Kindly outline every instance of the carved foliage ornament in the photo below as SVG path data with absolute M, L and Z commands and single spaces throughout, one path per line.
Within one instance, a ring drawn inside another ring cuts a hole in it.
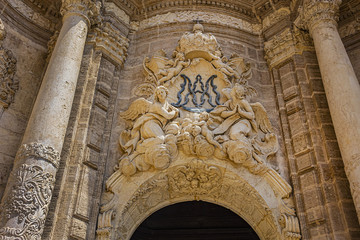
M 33 142 L 35 143 L 24 144 L 20 147 L 16 157 L 20 159 L 32 157 L 33 158 L 44 160 L 51 163 L 55 168 L 58 168 L 59 166 L 60 157 L 60 153 L 50 146 L 46 146 L 40 143 L 39 143 Z
M 126 152 L 120 160 L 119 168 L 122 174 L 129 176 L 134 174 L 138 171 L 147 171 L 151 169 L 163 170 L 167 168 L 180 152 L 186 155 L 204 158 L 214 157 L 221 160 L 229 160 L 236 164 L 244 167 L 254 174 L 264 173 L 269 169 L 266 163 L 268 157 L 276 153 L 278 146 L 277 140 L 264 107 L 259 103 L 250 103 L 250 98 L 256 94 L 256 90 L 247 84 L 251 76 L 250 64 L 244 63 L 244 59 L 234 55 L 229 60 L 223 56 L 221 49 L 213 35 L 203 33 L 203 26 L 195 23 L 193 33 L 186 33 L 181 37 L 173 55 L 173 59 L 167 59 L 165 53 L 161 51 L 151 58 L 145 58 L 144 65 L 147 75 L 144 83 L 137 88 L 135 92 L 147 95 L 149 99 L 141 98 L 134 101 L 126 111 L 119 114 L 123 119 L 128 120 L 131 126 L 120 134 L 119 142 L 122 149 Z
M 15 93 L 18 89 L 18 82 L 14 78 L 16 70 L 16 60 L 12 52 L 8 50 L 3 47 L 3 41 L 6 37 L 6 33 L 2 22 L 0 19 L 0 104 L 2 108 L 7 108 L 14 98 Z
M 60 13 L 64 16 L 68 13 L 75 13 L 83 16 L 89 21 L 90 25 L 99 25 L 101 22 L 101 16 L 100 11 L 101 7 L 101 3 L 100 1 L 92 0 L 62 0 L 62 7 L 61 5 Z
M 302 13 L 302 18 L 304 27 L 307 27 L 311 32 L 315 26 L 319 23 L 322 22 L 334 24 L 338 21 L 339 11 L 339 7 L 341 3 L 341 0 L 308 0 L 304 1 L 304 7 Z
M 16 173 L 12 177 L 14 180 L 14 184 L 10 191 L 6 202 L 3 203 L 2 208 L 3 209 L 1 218 L 6 220 L 2 222 L 9 222 L 10 218 L 14 220 L 12 226 L 17 225 L 18 227 L 13 227 L 3 226 L 0 230 L 0 239 L 40 239 L 48 210 L 48 206 L 50 202 L 55 179 L 53 175 L 43 170 L 40 166 L 36 166 L 23 164 Z

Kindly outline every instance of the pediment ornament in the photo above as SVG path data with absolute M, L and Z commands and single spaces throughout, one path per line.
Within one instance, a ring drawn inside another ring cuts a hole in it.
M 244 167 L 254 174 L 264 174 L 269 168 L 267 158 L 278 151 L 278 143 L 265 109 L 262 104 L 258 102 L 254 103 L 250 102 L 251 97 L 257 94 L 256 90 L 248 84 L 248 80 L 252 77 L 250 65 L 242 58 L 234 54 L 228 59 L 224 56 L 216 39 L 212 34 L 203 33 L 203 25 L 196 23 L 192 33 L 186 33 L 180 38 L 172 59 L 167 59 L 164 51 L 159 51 L 151 58 L 145 58 L 144 67 L 146 74 L 145 81 L 137 87 L 136 93 L 145 96 L 134 101 L 126 111 L 120 113 L 120 117 L 128 121 L 130 127 L 121 132 L 119 139 L 120 146 L 125 152 L 119 161 L 119 171 L 126 176 L 130 176 L 140 171 L 161 170 L 168 168 L 178 155 L 197 157 L 202 159 L 213 158 L 221 160 L 228 160 L 237 165 Z

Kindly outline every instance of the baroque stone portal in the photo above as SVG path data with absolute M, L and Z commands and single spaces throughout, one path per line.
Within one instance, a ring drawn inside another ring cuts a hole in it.
M 234 54 L 229 59 L 224 56 L 213 34 L 204 33 L 202 24 L 195 24 L 193 32 L 183 34 L 170 60 L 162 50 L 150 58 L 145 58 L 143 66 L 146 72 L 145 81 L 134 90 L 136 94 L 142 97 L 132 102 L 128 109 L 120 114 L 121 118 L 128 122 L 129 127 L 120 133 L 119 143 L 124 152 L 114 173 L 107 182 L 107 191 L 104 195 L 105 200 L 99 218 L 98 239 L 128 239 L 137 223 L 126 222 L 127 214 L 133 215 L 134 207 L 141 213 L 135 214 L 137 218 L 150 214 L 150 210 L 168 202 L 181 201 L 176 199 L 199 199 L 209 201 L 220 199 L 226 205 L 239 199 L 238 192 L 247 196 L 238 207 L 237 213 L 248 219 L 253 228 L 265 239 L 279 239 L 280 234 L 286 239 L 300 239 L 298 221 L 292 208 L 286 200 L 291 192 L 291 187 L 268 163 L 268 157 L 275 154 L 278 149 L 278 141 L 263 105 L 258 102 L 252 104 L 251 99 L 258 92 L 247 83 L 252 77 L 250 64 L 246 63 L 244 59 Z M 262 199 L 267 198 L 261 192 L 268 188 L 273 190 L 269 199 L 274 198 L 280 212 L 261 212 L 261 219 L 268 219 L 265 226 L 251 217 L 257 209 L 270 209 L 269 203 Z M 252 178 L 265 179 L 264 185 L 252 186 L 249 182 Z M 133 181 L 143 185 L 139 188 L 133 185 Z M 231 171 L 238 172 L 232 177 L 228 177 Z

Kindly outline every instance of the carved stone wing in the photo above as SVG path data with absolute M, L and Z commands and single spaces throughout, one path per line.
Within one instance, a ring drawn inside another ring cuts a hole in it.
M 251 76 L 251 67 L 249 63 L 245 63 L 244 59 L 235 55 L 231 57 L 229 61 L 229 66 L 230 66 L 236 71 L 237 71 L 240 76 L 244 79 L 249 79 Z
M 127 110 L 121 113 L 120 112 L 120 117 L 127 120 L 135 120 L 138 116 L 147 112 L 148 112 L 149 108 L 152 103 L 149 101 L 143 98 L 139 98 L 133 102 Z
M 250 103 L 251 106 L 255 115 L 255 119 L 258 126 L 264 133 L 269 133 L 273 132 L 273 129 L 271 123 L 269 119 L 266 111 L 262 104 L 258 102 L 254 103 Z

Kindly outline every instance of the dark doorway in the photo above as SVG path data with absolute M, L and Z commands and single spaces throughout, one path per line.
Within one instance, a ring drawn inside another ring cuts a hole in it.
M 131 240 L 206 240 L 259 240 L 258 236 L 246 221 L 230 210 L 215 204 L 199 201 L 192 201 L 174 204 L 161 209 L 151 215 L 140 225 L 132 236 Z

